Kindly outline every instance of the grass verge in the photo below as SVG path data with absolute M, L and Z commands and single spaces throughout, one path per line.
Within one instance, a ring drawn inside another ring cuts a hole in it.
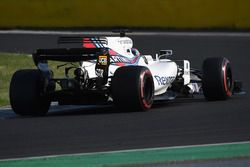
M 22 69 L 36 69 L 36 66 L 35 66 L 33 61 L 31 55 L 25 54 L 20 54 L 4 53 L 0 53 L 0 107 L 7 106 L 10 104 L 9 99 L 9 87 L 12 75 L 13 75 L 15 71 Z M 61 68 L 61 70 L 57 70 L 57 65 L 60 65 L 65 63 L 61 62 L 52 61 L 48 63 L 50 67 L 54 73 L 55 76 L 58 77 L 64 76 L 64 68 Z
M 18 70 L 19 69 L 30 69 L 35 68 L 32 58 L 30 55 L 22 54 L 14 54 L 4 53 L 0 53 L 0 106 L 4 106 L 9 105 L 9 86 L 11 78 L 14 72 Z
M 61 166 L 70 167 L 77 167 L 81 166 L 88 167 L 98 167 L 139 165 L 143 166 L 144 165 L 146 166 L 152 164 L 167 164 L 175 162 L 199 161 L 204 160 L 233 159 L 231 158 L 249 158 L 250 154 L 250 142 L 240 142 L 238 143 L 228 143 L 204 145 L 196 146 L 156 148 L 143 149 L 135 150 L 129 150 L 97 153 L 65 155 L 61 155 L 38 157 L 34 157 L 18 159 L 0 160 L 0 167 L 34 167 L 32 166 L 41 167 L 63 167 Z

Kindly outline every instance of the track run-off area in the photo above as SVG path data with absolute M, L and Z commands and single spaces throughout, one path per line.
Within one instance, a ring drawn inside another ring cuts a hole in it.
M 35 163 L 40 164 L 49 159 L 55 164 L 61 159 L 65 159 L 65 164 L 70 163 L 72 159 L 80 164 L 85 163 L 91 165 L 92 161 L 98 163 L 91 166 L 136 164 L 147 163 L 162 163 L 166 162 L 190 160 L 231 158 L 235 157 L 244 158 L 250 156 L 250 109 L 249 105 L 250 101 L 249 95 L 250 87 L 250 58 L 249 54 L 250 38 L 250 33 L 246 32 L 152 32 L 139 31 L 126 35 L 133 39 L 134 45 L 142 54 L 156 54 L 162 49 L 173 49 L 173 60 L 179 60 L 186 59 L 190 61 L 192 67 L 200 69 L 204 59 L 208 57 L 227 57 L 232 65 L 234 79 L 241 80 L 243 84 L 243 88 L 248 94 L 234 96 L 226 101 L 216 101 L 208 102 L 201 96 L 189 99 L 179 99 L 172 101 L 156 103 L 150 111 L 144 112 L 121 112 L 112 106 L 53 106 L 46 117 L 19 117 L 8 107 L 0 109 L 0 166 L 21 166 Z M 113 33 L 102 31 L 98 32 L 40 31 L 21 31 L 0 31 L 0 52 L 23 53 L 31 53 L 38 48 L 52 48 L 57 47 L 57 37 L 64 35 L 85 35 L 89 36 L 114 35 Z M 132 163 L 121 163 L 124 161 Z M 120 163 L 115 163 L 116 159 Z

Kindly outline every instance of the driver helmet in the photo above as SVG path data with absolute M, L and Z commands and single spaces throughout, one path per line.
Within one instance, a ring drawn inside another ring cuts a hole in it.
M 134 56 L 140 56 L 140 51 L 139 53 L 138 49 L 134 48 L 131 48 L 131 51 Z

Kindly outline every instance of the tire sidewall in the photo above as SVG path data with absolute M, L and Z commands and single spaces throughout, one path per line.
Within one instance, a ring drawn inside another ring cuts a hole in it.
M 233 84 L 232 71 L 230 63 L 228 59 L 224 58 L 223 60 L 222 67 L 221 76 L 222 74 L 222 86 L 224 90 L 226 98 L 227 97 L 231 97 L 232 95 Z M 228 76 L 229 78 L 230 78 L 230 85 L 228 85 L 227 80 Z M 228 73 L 230 73 L 229 75 L 232 75 L 230 76 L 229 77 L 228 75 Z
M 232 95 L 233 84 L 232 73 L 232 72 L 229 60 L 225 58 L 219 57 L 210 57 L 212 58 L 207 58 L 203 63 L 203 68 L 202 66 L 203 72 L 202 85 L 203 93 L 206 99 L 210 101 L 217 100 L 225 100 Z
M 140 90 L 139 93 L 140 93 L 139 96 L 140 99 L 139 100 L 144 110 L 150 109 L 153 103 L 153 93 L 154 87 L 152 75 L 149 69 L 145 69 L 144 71 L 143 69 L 140 75 L 139 90 Z
M 111 86 L 113 102 L 119 109 L 129 111 L 143 111 L 148 109 L 151 108 L 152 104 L 153 104 L 154 86 L 152 75 L 150 71 L 147 67 L 141 66 L 125 66 L 117 69 L 112 79 L 112 84 Z
M 29 69 L 25 70 L 22 70 L 16 71 L 12 77 L 10 85 L 10 103 L 15 113 L 21 115 L 25 115 L 40 116 L 45 115 L 48 111 L 50 104 L 50 100 L 44 95 L 42 95 L 42 91 L 44 88 L 44 83 L 45 81 L 41 71 L 33 69 Z

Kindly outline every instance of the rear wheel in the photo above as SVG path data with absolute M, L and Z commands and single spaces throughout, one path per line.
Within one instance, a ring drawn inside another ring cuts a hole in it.
M 42 95 L 42 89 L 43 91 L 45 81 L 44 78 L 39 70 L 28 69 L 26 70 L 20 70 L 15 72 L 12 77 L 10 85 L 9 93 L 11 106 L 15 113 L 19 115 L 26 115 L 39 116 L 44 115 L 47 113 L 50 106 L 50 102 L 48 98 L 46 96 Z
M 114 102 L 114 104 L 118 107 L 123 110 L 134 111 L 143 111 L 151 108 L 152 104 L 153 104 L 154 90 L 154 85 L 152 75 L 149 69 L 145 67 L 141 66 L 124 66 L 126 67 L 121 67 L 117 69 L 112 80 L 112 95 Z
M 224 100 L 231 96 L 232 94 L 233 87 L 232 72 L 229 60 L 225 58 L 219 58 L 215 57 L 217 58 L 209 58 L 204 61 L 203 66 L 203 73 L 202 86 L 204 95 L 207 100 Z

